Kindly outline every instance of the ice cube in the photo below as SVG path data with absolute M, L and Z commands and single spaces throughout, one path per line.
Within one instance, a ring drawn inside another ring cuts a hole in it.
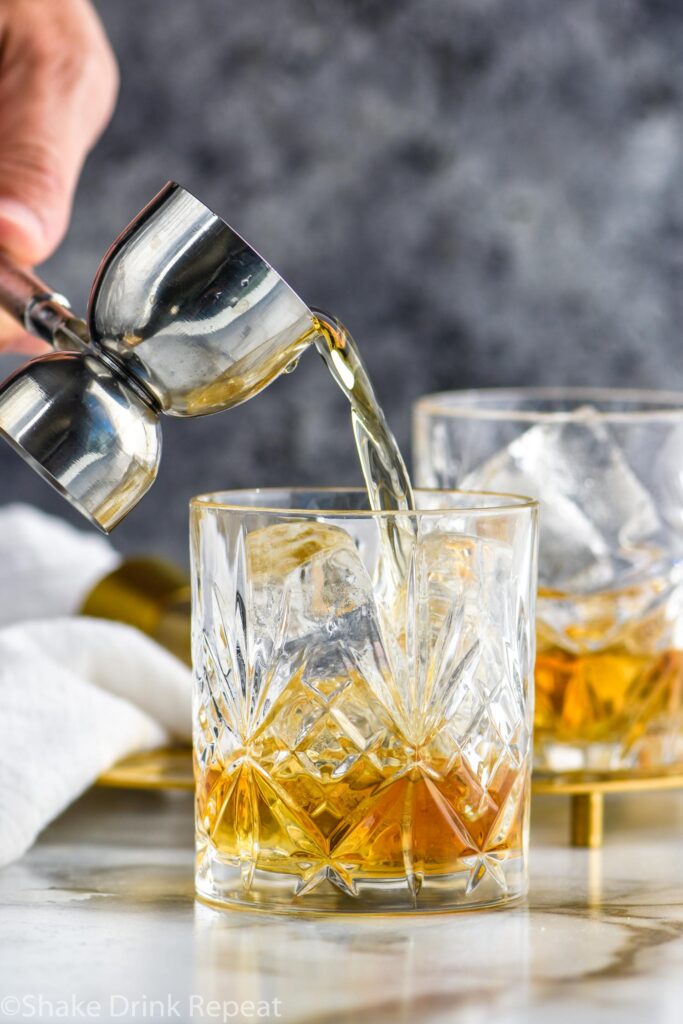
M 246 555 L 256 616 L 262 629 L 272 632 L 276 627 L 278 618 L 287 617 L 286 630 L 288 638 L 306 635 L 327 626 L 328 632 L 334 629 L 334 623 L 355 610 L 362 609 L 372 597 L 372 586 L 367 572 L 350 535 L 341 528 L 315 522 L 293 522 L 272 525 L 247 534 Z
M 343 682 L 357 672 L 383 700 L 388 700 L 392 674 L 383 640 L 382 627 L 375 603 L 372 580 L 351 535 L 341 528 L 316 522 L 293 522 L 272 525 L 249 533 L 246 540 L 246 554 L 252 617 L 252 646 L 261 665 L 260 677 L 272 676 L 267 685 L 272 697 L 277 695 L 294 674 L 303 673 L 303 682 L 319 692 L 332 681 Z
M 270 581 L 284 578 L 322 552 L 343 548 L 355 550 L 355 545 L 350 535 L 342 529 L 315 521 L 297 521 L 274 524 L 251 532 L 247 536 L 246 547 L 249 570 L 253 579 L 263 586 L 264 576 Z
M 539 578 L 542 586 L 568 591 L 588 591 L 615 586 L 624 574 L 646 567 L 662 555 L 656 538 L 661 525 L 653 499 L 636 476 L 607 426 L 600 422 L 593 407 L 581 407 L 569 418 L 535 425 L 486 462 L 468 474 L 461 482 L 462 488 L 504 491 L 539 498 L 541 505 Z

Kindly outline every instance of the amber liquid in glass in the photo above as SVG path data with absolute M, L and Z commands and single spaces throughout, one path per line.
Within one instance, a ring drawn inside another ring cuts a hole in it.
M 672 733 L 672 722 L 679 721 L 683 729 L 683 652 L 671 645 L 672 600 L 666 600 L 665 583 L 655 581 L 646 588 L 594 595 L 577 601 L 578 618 L 559 635 L 546 624 L 554 619 L 553 604 L 567 600 L 566 595 L 540 590 L 536 665 L 535 742 L 541 750 L 545 742 L 583 746 L 594 744 L 613 745 L 617 763 L 635 751 L 635 763 L 646 767 L 651 755 L 653 763 L 658 763 L 662 753 L 657 749 L 659 721 L 665 724 L 667 735 Z M 653 610 L 641 612 L 638 604 Z
M 439 749 L 438 728 L 417 746 L 410 744 L 391 721 L 360 675 L 350 679 L 320 680 L 314 694 L 299 676 L 293 678 L 247 745 L 234 751 L 230 764 L 215 765 L 198 775 L 197 810 L 201 830 L 223 857 L 241 862 L 249 876 L 256 869 L 300 876 L 299 896 L 332 872 L 336 885 L 354 894 L 356 880 L 372 877 L 406 879 L 415 891 L 428 875 L 447 875 L 463 869 L 463 859 L 521 849 L 524 829 L 525 775 L 509 765 L 495 771 L 495 781 L 484 787 L 457 755 Z M 353 719 L 359 708 L 375 717 L 375 742 L 369 745 L 360 738 Z M 495 855 L 479 870 L 496 870 Z M 315 720 L 308 730 L 301 724 L 306 718 Z

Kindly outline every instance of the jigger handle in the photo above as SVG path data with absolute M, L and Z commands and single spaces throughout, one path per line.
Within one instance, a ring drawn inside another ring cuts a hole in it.
M 17 265 L 7 254 L 0 252 L 0 307 L 12 316 L 29 333 L 51 344 L 58 349 L 78 349 L 87 346 L 88 337 L 86 325 L 71 312 L 67 299 L 52 290 L 33 273 Z

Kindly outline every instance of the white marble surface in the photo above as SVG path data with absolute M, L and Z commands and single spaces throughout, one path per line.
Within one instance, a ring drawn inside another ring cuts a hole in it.
M 683 795 L 635 796 L 608 804 L 606 848 L 596 852 L 566 848 L 567 808 L 561 800 L 536 800 L 534 815 L 531 893 L 527 904 L 501 911 L 376 920 L 321 919 L 306 920 L 213 911 L 192 901 L 191 801 L 188 795 L 93 790 L 48 830 L 26 859 L 0 872 L 0 1019 L 241 1020 L 265 1018 L 319 1024 L 422 1022 L 596 1022 L 680 1022 L 683 1014 Z

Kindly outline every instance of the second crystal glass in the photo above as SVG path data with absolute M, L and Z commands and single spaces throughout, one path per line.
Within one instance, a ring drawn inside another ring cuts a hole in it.
M 210 902 L 274 910 L 383 912 L 466 908 L 503 902 L 526 892 L 537 514 L 535 502 L 511 497 L 424 491 L 416 494 L 418 510 L 410 513 L 370 512 L 364 491 L 273 491 L 212 494 L 192 501 L 194 711 L 198 895 Z
M 535 737 L 535 766 L 553 771 L 657 769 L 683 761 L 683 395 L 636 391 L 549 388 L 445 393 L 421 399 L 415 410 L 416 475 L 420 484 L 516 490 L 536 496 L 541 506 Z

